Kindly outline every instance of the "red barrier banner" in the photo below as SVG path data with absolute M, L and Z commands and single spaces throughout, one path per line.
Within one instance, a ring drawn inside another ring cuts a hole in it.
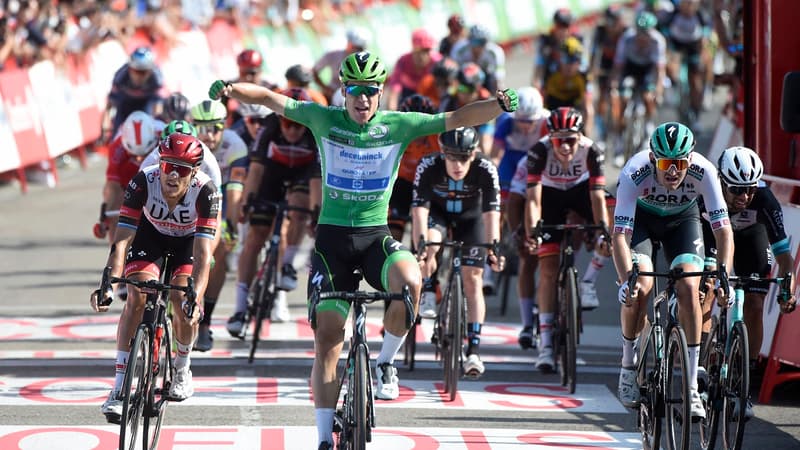
M 16 169 L 20 166 L 20 158 L 13 133 L 11 129 L 5 109 L 2 93 L 0 93 L 0 142 L 2 142 L 2 146 L 0 146 L 0 173 Z
M 81 130 L 80 118 L 73 97 L 75 93 L 64 71 L 56 68 L 52 61 L 46 60 L 35 64 L 27 70 L 34 101 L 38 106 L 39 116 L 42 123 L 50 157 L 55 157 L 79 147 L 85 142 Z
M 30 81 L 28 77 L 28 72 L 24 70 L 13 70 L 5 72 L 0 72 L 0 91 L 11 130 L 14 136 L 19 153 L 21 167 L 27 166 L 50 159 L 40 114 L 33 95 Z
M 67 70 L 67 76 L 70 81 L 72 92 L 72 102 L 77 109 L 84 143 L 92 142 L 100 138 L 102 110 L 99 106 L 94 92 L 89 67 L 85 58 L 71 58 Z
M 208 93 L 209 80 L 215 79 L 212 69 L 211 56 L 207 39 L 204 32 L 196 31 L 179 32 L 176 43 L 170 51 L 168 57 L 159 61 L 166 85 L 166 92 L 181 92 L 194 104 L 208 98 Z

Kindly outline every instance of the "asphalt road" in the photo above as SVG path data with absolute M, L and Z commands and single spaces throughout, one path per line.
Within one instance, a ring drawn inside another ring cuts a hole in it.
M 8 212 L 0 216 L 0 421 L 0 449 L 115 449 L 115 427 L 107 425 L 99 409 L 113 378 L 114 336 L 120 303 L 104 316 L 90 313 L 87 296 L 96 287 L 108 247 L 90 234 L 100 203 L 105 161 L 94 158 L 87 169 L 62 170 L 61 184 L 55 190 L 35 185 L 23 196 L 14 185 L 0 188 L 0 199 Z M 536 351 L 523 352 L 517 347 L 518 313 L 514 296 L 502 316 L 498 297 L 487 298 L 488 315 L 482 346 L 487 372 L 479 381 L 461 381 L 457 402 L 443 402 L 440 391 L 441 371 L 426 340 L 420 340 L 417 370 L 409 372 L 400 365 L 402 396 L 397 402 L 378 402 L 376 438 L 371 448 L 460 449 L 512 449 L 528 443 L 530 448 L 640 448 L 635 415 L 617 402 L 616 389 L 620 355 L 619 312 L 611 265 L 604 268 L 597 285 L 602 306 L 584 316 L 585 327 L 579 354 L 579 387 L 573 396 L 560 386 L 556 375 L 541 375 L 533 369 Z M 229 275 L 213 324 L 216 340 L 213 352 L 192 354 L 197 393 L 190 401 L 169 406 L 160 448 L 275 449 L 316 448 L 313 410 L 308 387 L 313 348 L 300 289 L 290 294 L 293 322 L 270 325 L 265 332 L 266 340 L 253 365 L 246 363 L 247 344 L 228 337 L 224 325 L 233 303 L 233 273 Z M 799 449 L 800 429 L 796 417 L 800 403 L 794 385 L 785 385 L 777 391 L 773 405 L 755 405 L 756 418 L 747 424 L 745 448 Z M 520 50 L 509 58 L 510 85 L 529 79 L 531 55 Z M 372 352 L 379 350 L 379 310 L 371 309 L 369 320 Z M 703 118 L 707 129 L 713 129 L 714 113 Z M 607 178 L 614 181 L 618 171 L 609 166 Z M 580 256 L 578 268 L 585 268 L 585 255 Z M 710 139 L 709 133 L 700 134 L 701 141 Z M 306 279 L 301 269 L 301 287 Z M 669 120 L 669 110 L 661 116 Z

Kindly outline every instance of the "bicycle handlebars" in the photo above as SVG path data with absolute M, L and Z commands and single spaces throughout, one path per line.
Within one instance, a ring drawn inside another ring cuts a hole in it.
M 106 267 L 103 272 L 100 289 L 98 289 L 98 305 L 103 306 L 109 306 L 113 300 L 113 296 L 106 296 L 105 293 L 111 291 L 111 283 L 126 283 L 138 287 L 144 292 L 156 293 L 167 290 L 175 290 L 184 292 L 186 295 L 186 300 L 182 306 L 182 308 L 187 317 L 192 317 L 196 306 L 196 292 L 194 288 L 194 278 L 189 275 L 186 286 L 174 285 L 153 280 L 140 281 L 122 277 L 115 277 L 111 276 L 111 267 Z

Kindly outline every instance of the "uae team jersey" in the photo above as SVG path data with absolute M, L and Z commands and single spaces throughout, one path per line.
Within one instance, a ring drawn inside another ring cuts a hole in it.
M 198 171 L 191 181 L 187 192 L 170 212 L 162 193 L 160 180 L 161 174 L 159 166 L 151 166 L 138 173 L 128 184 L 120 211 L 119 226 L 136 230 L 142 218 L 150 222 L 159 233 L 172 237 L 198 236 L 213 239 L 216 231 L 218 215 L 220 207 L 220 195 L 214 183 L 205 173 Z

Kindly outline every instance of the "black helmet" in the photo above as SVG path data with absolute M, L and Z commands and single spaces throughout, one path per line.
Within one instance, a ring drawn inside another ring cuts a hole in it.
M 443 152 L 450 153 L 471 154 L 477 146 L 479 142 L 479 135 L 476 129 L 472 127 L 460 127 L 445 132 L 439 135 L 438 142 Z
M 442 80 L 454 80 L 459 71 L 458 63 L 454 60 L 447 57 L 442 58 L 442 59 L 435 63 L 431 70 L 432 75 L 437 79 Z
M 165 99 L 163 105 L 163 113 L 167 122 L 174 120 L 185 120 L 189 111 L 189 102 L 188 98 L 179 92 L 175 92 Z
M 311 71 L 307 68 L 299 64 L 297 64 L 288 68 L 285 73 L 285 78 L 288 80 L 293 81 L 303 86 L 307 86 L 312 80 L 312 76 Z
M 420 112 L 430 114 L 436 113 L 437 111 L 430 98 L 419 94 L 414 94 L 404 99 L 400 104 L 398 108 L 399 111 L 408 112 Z

